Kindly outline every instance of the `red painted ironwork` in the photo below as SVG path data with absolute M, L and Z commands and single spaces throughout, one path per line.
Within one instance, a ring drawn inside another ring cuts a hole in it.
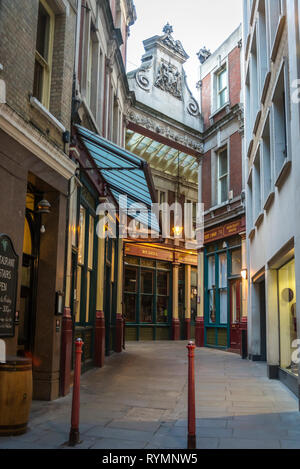
M 194 356 L 194 352 L 196 347 L 194 342 L 190 341 L 187 347 L 188 351 L 188 440 L 187 445 L 188 449 L 196 449 L 196 420 L 195 397 L 195 379 Z
M 73 394 L 72 405 L 71 426 L 69 438 L 69 446 L 74 446 L 80 442 L 79 425 L 80 401 L 80 385 L 81 365 L 81 361 L 83 341 L 80 338 L 75 340 L 75 362 L 74 377 Z
M 174 341 L 179 341 L 180 339 L 180 323 L 179 319 L 177 319 L 173 318 L 172 323 L 172 337 Z
M 199 347 L 204 347 L 204 319 L 201 317 L 197 317 L 196 319 L 195 332 L 195 336 L 196 346 Z

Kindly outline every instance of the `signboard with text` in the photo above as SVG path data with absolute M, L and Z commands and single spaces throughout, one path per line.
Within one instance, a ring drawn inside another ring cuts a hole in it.
M 244 220 L 242 219 L 243 220 L 238 220 L 205 232 L 204 239 L 204 243 L 206 244 L 228 237 L 239 234 L 244 228 Z
M 0 234 L 0 337 L 14 337 L 14 331 L 15 313 L 16 305 L 17 283 L 18 271 L 18 257 L 14 249 L 11 239 L 6 234 Z

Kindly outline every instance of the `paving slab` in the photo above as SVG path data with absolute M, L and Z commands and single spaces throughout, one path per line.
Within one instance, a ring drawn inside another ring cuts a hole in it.
M 82 442 L 75 449 L 91 448 L 96 449 L 186 449 L 187 439 L 187 357 L 186 342 L 141 342 L 127 344 L 125 353 L 108 356 L 104 368 L 90 370 L 81 377 L 80 437 Z M 298 400 L 281 382 L 268 380 L 266 365 L 242 360 L 238 355 L 211 349 L 195 349 L 195 360 L 197 447 L 201 449 L 249 449 L 253 448 L 278 449 L 300 449 L 300 417 Z M 70 428 L 72 393 L 53 402 L 33 402 L 27 434 L 18 437 L 0 438 L 0 449 L 17 448 L 49 449 L 54 448 L 72 449 L 65 444 L 68 440 Z

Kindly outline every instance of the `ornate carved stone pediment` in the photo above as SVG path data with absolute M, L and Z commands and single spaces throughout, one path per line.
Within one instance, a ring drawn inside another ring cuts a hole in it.
M 169 63 L 168 64 L 162 61 L 159 67 L 155 83 L 156 87 L 171 94 L 178 99 L 182 100 L 182 77 L 180 73 L 177 68 Z
M 165 35 L 160 38 L 160 42 L 164 44 L 167 47 L 181 56 L 182 56 L 186 61 L 189 57 L 185 51 L 180 41 L 176 40 L 172 37 L 173 29 L 173 28 L 168 22 L 163 29 L 164 34 Z

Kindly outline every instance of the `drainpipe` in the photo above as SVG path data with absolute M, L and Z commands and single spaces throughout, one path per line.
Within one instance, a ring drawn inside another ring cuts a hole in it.
M 81 18 L 82 4 L 82 0 L 78 0 L 77 3 L 77 22 L 76 26 L 75 47 L 75 56 L 74 73 L 74 77 L 76 81 L 76 87 L 77 89 L 78 72 L 79 64 L 79 60 L 80 40 L 80 36 Z

